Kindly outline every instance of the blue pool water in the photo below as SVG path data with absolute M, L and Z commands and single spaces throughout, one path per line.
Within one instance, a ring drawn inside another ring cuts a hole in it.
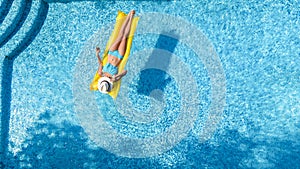
M 101 1 L 59 0 L 29 1 L 21 0 L 10 1 L 1 0 L 0 5 L 0 51 L 2 62 L 1 71 L 1 168 L 300 168 L 300 47 L 300 4 L 299 0 L 289 1 L 278 0 L 272 1 L 243 1 L 235 0 L 231 2 L 219 1 L 176 0 L 146 1 L 115 1 L 105 0 Z M 129 12 L 132 8 L 140 18 L 126 68 L 128 72 L 124 78 L 118 98 L 114 101 L 108 96 L 95 91 L 89 91 L 89 85 L 97 68 L 97 62 L 94 51 L 95 46 L 99 46 L 104 49 L 113 27 L 114 21 L 118 10 Z

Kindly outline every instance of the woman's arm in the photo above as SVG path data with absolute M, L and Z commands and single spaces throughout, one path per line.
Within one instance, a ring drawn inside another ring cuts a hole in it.
M 96 56 L 98 60 L 99 67 L 98 68 L 98 74 L 101 75 L 102 73 L 102 61 L 99 54 L 100 52 L 100 48 L 98 47 L 96 47 Z
M 102 64 L 102 61 L 99 54 L 100 52 L 100 48 L 98 47 L 96 47 L 96 56 L 98 60 L 99 65 Z
M 119 80 L 128 73 L 127 72 L 126 70 L 123 70 L 122 73 L 116 74 L 118 75 L 113 76 L 112 81 L 115 82 Z

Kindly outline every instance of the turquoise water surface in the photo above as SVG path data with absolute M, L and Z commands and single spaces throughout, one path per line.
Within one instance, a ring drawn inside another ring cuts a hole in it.
M 272 1 L 247 1 L 235 0 L 231 2 L 221 1 L 174 0 L 146 1 L 135 0 L 125 1 L 97 0 L 92 1 L 68 0 L 40 0 L 36 1 L 18 0 L 0 0 L 0 51 L 2 62 L 1 71 L 1 168 L 300 168 L 300 47 L 300 4 L 299 0 L 289 1 L 278 0 Z M 122 81 L 120 93 L 116 100 L 97 91 L 89 91 L 89 85 L 97 68 L 97 60 L 95 56 L 95 47 L 99 46 L 103 50 L 112 30 L 118 10 L 128 12 L 132 9 L 136 9 L 136 15 L 140 17 L 126 68 L 128 72 Z

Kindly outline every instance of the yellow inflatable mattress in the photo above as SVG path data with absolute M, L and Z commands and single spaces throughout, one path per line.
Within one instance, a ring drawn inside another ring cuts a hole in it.
M 126 18 L 127 14 L 121 11 L 118 11 L 118 14 L 116 18 L 116 21 L 113 32 L 112 33 L 106 46 L 102 59 L 103 64 L 104 66 L 107 62 L 107 59 L 109 47 L 110 47 L 117 37 L 122 25 Z M 135 17 L 132 22 L 131 28 L 128 39 L 127 40 L 126 53 L 125 53 L 123 58 L 118 67 L 118 72 L 122 72 L 122 69 L 123 71 L 125 67 L 129 56 L 133 38 L 134 34 L 135 31 L 138 23 L 139 17 Z M 113 89 L 108 93 L 113 99 L 117 99 L 116 98 L 120 89 L 121 81 L 120 79 L 119 81 L 113 83 Z M 96 73 L 91 84 L 90 85 L 90 90 L 98 90 L 98 80 L 102 77 L 98 74 L 97 70 Z M 126 77 L 125 75 L 123 78 Z

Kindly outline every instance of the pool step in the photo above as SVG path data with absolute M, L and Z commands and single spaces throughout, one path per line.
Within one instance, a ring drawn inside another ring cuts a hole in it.
M 26 8 L 26 1 L 28 0 L 14 0 L 10 9 L 7 15 L 3 21 L 0 26 L 0 41 L 2 41 L 5 34 L 7 30 L 14 30 L 17 26 L 18 22 L 20 22 L 23 13 Z
M 14 36 L 3 46 L 2 47 L 0 51 L 0 56 L 8 56 L 9 58 L 13 58 L 17 57 L 20 53 L 26 49 L 38 34 L 42 26 L 43 25 L 47 15 L 49 7 L 48 3 L 47 3 L 42 0 L 33 0 L 32 3 L 30 11 L 22 27 L 20 27 Z
M 1 0 L 0 7 L 0 26 L 7 15 L 11 7 L 14 0 Z
M 28 15 L 31 7 L 32 1 L 33 0 L 24 0 L 18 5 L 22 7 L 20 8 L 16 16 L 11 22 L 9 20 L 8 23 L 10 22 L 10 25 L 4 25 L 6 24 L 1 25 L 0 43 L 0 48 L 11 38 L 15 35 L 22 26 Z M 4 20 L 7 21 L 7 20 L 8 19 Z M 4 32 L 2 31 L 3 29 L 4 31 Z

